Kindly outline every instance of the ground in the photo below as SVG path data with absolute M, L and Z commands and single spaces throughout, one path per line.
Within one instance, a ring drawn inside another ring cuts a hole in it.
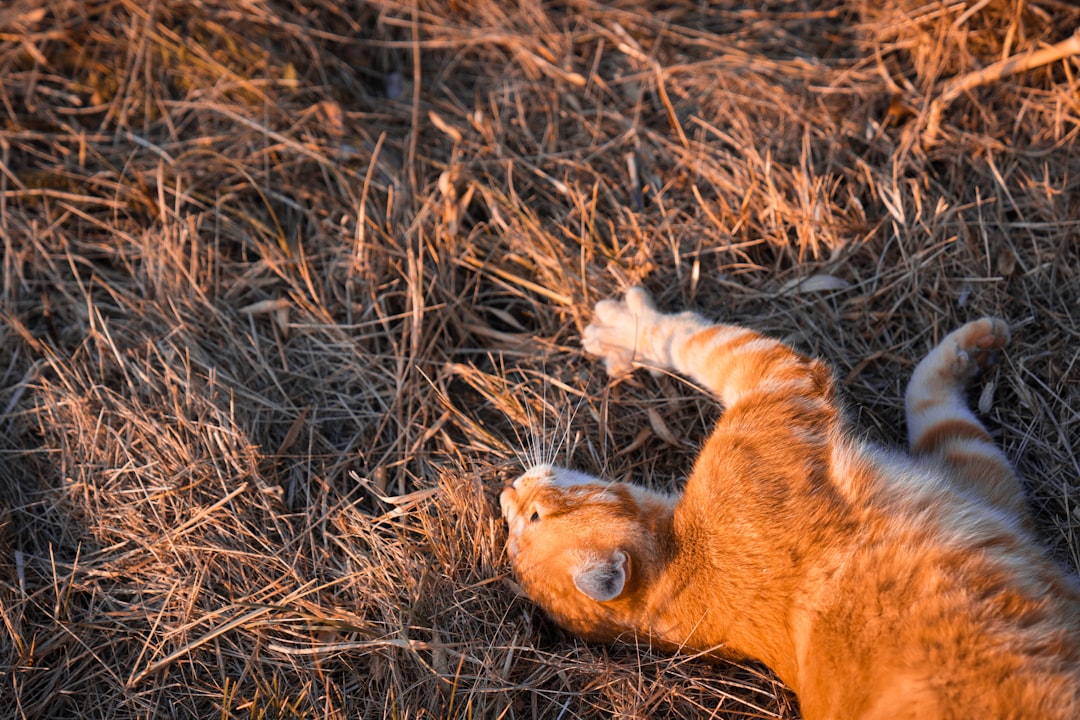
M 579 346 L 594 303 L 640 281 L 671 311 L 688 307 L 783 337 L 834 364 L 852 417 L 868 436 L 899 446 L 904 438 L 901 392 L 914 363 L 950 329 L 985 313 L 1005 318 L 1015 339 L 971 397 L 1024 476 L 1046 545 L 1066 566 L 1080 563 L 1080 61 L 1070 56 L 950 92 L 963 77 L 1065 41 L 1080 24 L 1080 9 L 1056 0 L 750 2 L 348 2 L 269 0 L 19 0 L 0 9 L 0 659 L 0 716 L 18 718 L 248 717 L 413 718 L 798 717 L 794 700 L 761 666 L 718 666 L 639 648 L 590 646 L 559 631 L 517 593 L 508 572 L 496 496 L 532 442 L 553 444 L 572 467 L 659 487 L 677 487 L 718 409 L 683 381 L 645 375 L 613 384 Z

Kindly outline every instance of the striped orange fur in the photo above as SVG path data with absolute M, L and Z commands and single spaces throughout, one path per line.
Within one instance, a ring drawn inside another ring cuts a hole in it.
M 889 451 L 858 439 L 838 407 L 832 375 L 822 363 L 747 329 L 711 323 L 692 313 L 660 314 L 642 289 L 634 288 L 620 301 L 601 301 L 583 338 L 586 351 L 602 358 L 611 374 L 641 366 L 675 370 L 703 384 L 724 404 L 725 412 L 705 444 L 681 496 L 667 495 L 545 464 L 530 468 L 501 494 L 501 506 L 509 527 L 508 554 L 522 588 L 559 623 L 590 640 L 648 642 L 657 647 L 763 661 L 795 690 L 805 718 L 1080 718 L 1080 586 L 1037 545 L 1016 473 L 963 400 L 963 387 L 1009 337 L 1005 323 L 990 318 L 972 322 L 949 335 L 918 365 L 906 394 L 911 455 Z

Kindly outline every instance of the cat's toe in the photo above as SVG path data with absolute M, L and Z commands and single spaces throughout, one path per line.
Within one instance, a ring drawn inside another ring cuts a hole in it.
M 624 322 L 628 318 L 632 316 L 632 314 L 624 301 L 608 299 L 597 302 L 594 309 L 594 316 L 593 325 L 598 324 L 611 326 Z
M 627 290 L 625 297 L 625 303 L 628 309 L 635 315 L 643 315 L 655 311 L 655 306 L 648 292 L 640 286 L 634 286 Z
M 633 371 L 634 337 L 627 337 L 627 327 L 633 328 L 632 321 L 628 323 L 629 314 L 624 311 L 616 314 L 602 312 L 602 306 L 610 309 L 614 305 L 626 305 L 612 301 L 606 301 L 598 304 L 595 318 L 582 332 L 582 347 L 588 353 L 602 359 L 609 375 L 616 376 Z
M 593 322 L 586 326 L 582 333 L 582 346 L 585 351 L 592 355 L 602 355 L 602 349 L 600 335 L 600 328 Z
M 634 370 L 634 360 L 641 351 L 641 339 L 657 322 L 658 315 L 648 294 L 643 288 L 635 287 L 627 291 L 623 300 L 602 300 L 595 305 L 593 321 L 583 331 L 582 344 L 587 353 L 603 358 L 609 375 L 617 376 Z
M 629 374 L 634 370 L 633 357 L 632 353 L 618 353 L 609 355 L 604 358 L 605 369 L 610 377 L 618 377 Z
M 970 377 L 995 364 L 998 350 L 1009 342 L 1010 336 L 1007 324 L 1002 319 L 986 317 L 968 323 L 952 333 L 952 339 L 955 345 L 955 357 L 953 371 L 958 378 Z
M 631 372 L 633 368 L 633 351 L 621 346 L 609 344 L 604 340 L 602 331 L 594 326 L 588 326 L 583 334 L 582 345 L 586 352 L 602 359 L 608 374 L 612 376 L 618 376 Z

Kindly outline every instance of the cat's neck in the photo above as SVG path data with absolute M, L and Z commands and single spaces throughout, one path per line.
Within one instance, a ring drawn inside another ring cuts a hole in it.
M 784 591 L 790 578 L 778 578 L 768 565 L 750 558 L 726 558 L 709 551 L 719 540 L 704 540 L 700 511 L 687 512 L 681 506 L 669 507 L 668 512 L 652 520 L 658 538 L 656 561 L 645 579 L 644 600 L 640 605 L 639 630 L 645 630 L 654 644 L 664 648 L 705 653 L 716 657 L 741 658 L 751 657 L 763 661 L 787 681 L 793 680 L 796 672 L 795 653 L 789 630 L 791 611 L 791 595 Z

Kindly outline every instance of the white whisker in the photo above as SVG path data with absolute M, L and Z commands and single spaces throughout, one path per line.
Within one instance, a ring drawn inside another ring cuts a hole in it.
M 515 437 L 518 443 L 515 455 L 523 470 L 540 465 L 558 465 L 560 456 L 565 458 L 567 464 L 572 451 L 574 422 L 580 409 L 588 398 L 582 393 L 575 403 L 562 405 L 558 410 L 551 394 L 552 382 L 546 372 L 541 372 L 542 384 L 539 392 L 527 386 L 528 378 L 525 371 L 519 369 L 520 381 L 515 390 L 522 413 L 513 419 Z M 507 379 L 506 391 L 511 392 L 510 383 Z M 519 427 L 522 423 L 522 414 L 526 428 Z
M 522 468 L 527 468 L 531 466 L 531 438 L 527 446 L 519 427 L 520 411 L 516 416 L 510 413 L 504 413 L 509 421 L 516 440 L 516 446 L 512 448 L 515 459 Z M 497 363 L 493 355 L 489 354 L 488 358 L 493 366 L 498 365 L 500 372 L 500 376 L 503 381 L 503 390 L 510 398 L 516 394 L 511 392 L 510 383 L 506 371 L 504 358 L 500 355 Z M 531 434 L 533 428 L 532 411 L 527 399 L 518 400 L 519 408 L 524 409 Z

